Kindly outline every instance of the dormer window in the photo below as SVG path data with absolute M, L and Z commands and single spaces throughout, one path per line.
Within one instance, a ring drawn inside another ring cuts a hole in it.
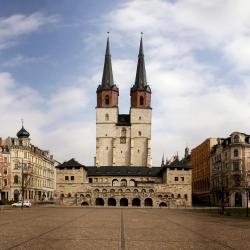
M 235 135 L 234 138 L 234 143 L 239 143 L 239 135 Z

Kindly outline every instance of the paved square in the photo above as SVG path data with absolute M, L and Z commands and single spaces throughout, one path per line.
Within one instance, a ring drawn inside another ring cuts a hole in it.
M 167 249 L 250 249 L 250 218 L 221 217 L 217 215 L 193 212 L 185 210 L 158 209 L 106 208 L 61 208 L 57 207 L 45 208 L 34 208 L 20 210 L 19 208 L 6 210 L 0 213 L 0 249 L 92 249 L 94 250 L 131 249 L 156 250 Z

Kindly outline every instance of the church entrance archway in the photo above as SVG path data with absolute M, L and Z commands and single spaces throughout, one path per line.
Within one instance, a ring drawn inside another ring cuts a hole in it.
M 120 202 L 120 206 L 128 206 L 128 200 L 125 198 L 121 198 Z
M 242 196 L 240 192 L 236 192 L 238 193 L 235 193 L 235 206 L 238 207 L 242 207 Z
M 109 198 L 108 201 L 108 206 L 116 206 L 116 200 L 113 198 Z
M 132 201 L 132 206 L 139 206 L 137 207 L 141 206 L 141 202 L 139 198 L 134 198 Z
M 19 194 L 20 194 L 18 190 L 14 190 L 14 201 L 18 201 L 19 199 Z
M 144 206 L 148 206 L 152 207 L 153 206 L 153 202 L 151 198 L 146 198 L 144 202 Z
M 88 202 L 83 202 L 82 201 L 81 206 L 88 206 L 89 205 Z
M 101 198 L 97 198 L 96 201 L 96 206 L 104 206 L 104 200 Z
M 159 205 L 159 207 L 167 207 L 167 204 L 165 202 L 161 202 Z

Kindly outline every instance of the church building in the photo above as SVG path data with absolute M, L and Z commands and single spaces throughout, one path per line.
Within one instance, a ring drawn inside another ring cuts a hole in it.
M 102 81 L 97 90 L 96 124 L 96 166 L 144 166 L 151 167 L 152 162 L 151 153 L 151 118 L 152 114 L 151 101 L 151 89 L 147 83 L 145 66 L 143 48 L 143 42 L 141 37 L 138 59 L 137 69 L 135 82 L 130 91 L 130 110 L 129 114 L 119 114 L 119 107 L 118 103 L 119 91 L 118 87 L 114 84 L 110 50 L 109 39 L 108 37 L 107 43 Z
M 164 207 L 191 206 L 191 168 L 189 155 L 180 161 L 176 155 L 172 161 L 157 167 L 152 167 L 151 144 L 151 121 L 152 117 L 151 98 L 151 89 L 147 82 L 144 57 L 143 44 L 143 40 L 141 37 L 135 81 L 130 90 L 130 107 L 129 114 L 119 114 L 119 88 L 114 82 L 112 67 L 109 37 L 107 41 L 103 72 L 101 84 L 97 87 L 96 126 L 96 149 L 95 166 L 85 166 L 74 159 L 69 160 L 57 166 L 57 192 L 58 202 L 65 205 L 92 206 Z

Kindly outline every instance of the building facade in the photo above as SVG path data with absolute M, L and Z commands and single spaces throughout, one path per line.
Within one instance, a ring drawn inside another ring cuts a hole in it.
M 2 140 L 0 137 L 0 190 L 1 194 L 0 196 L 0 200 L 9 200 L 10 194 L 11 176 L 10 157 L 10 155 L 7 147 L 2 146 Z
M 56 167 L 57 171 L 57 195 L 62 204 L 70 205 L 103 206 L 113 206 L 162 207 L 191 206 L 192 202 L 191 193 L 191 171 L 190 163 L 187 159 L 179 160 L 176 158 L 171 162 L 160 167 L 152 167 L 151 150 L 151 117 L 152 113 L 151 104 L 151 89 L 147 83 L 143 49 L 143 42 L 141 38 L 135 82 L 130 91 L 130 110 L 129 114 L 119 114 L 118 101 L 119 91 L 118 87 L 114 84 L 113 77 L 109 41 L 107 38 L 107 42 L 102 82 L 97 89 L 96 126 L 96 157 L 95 166 L 89 167 L 84 166 L 73 159 L 67 161 Z
M 119 93 L 119 89 L 114 83 L 113 78 L 109 40 L 108 38 L 107 43 L 102 80 L 102 82 L 97 89 L 96 125 L 96 166 L 151 166 L 152 162 L 151 155 L 151 115 L 152 111 L 151 106 L 151 89 L 147 83 L 145 66 L 142 40 L 141 38 L 135 83 L 131 89 L 130 93 L 131 99 L 130 111 L 129 114 L 119 114 L 118 99 Z
M 203 142 L 192 150 L 191 153 L 192 177 L 192 186 L 193 202 L 194 204 L 205 205 L 210 205 L 210 191 L 211 171 L 211 163 L 212 165 L 211 158 L 211 150 L 214 145 L 217 144 L 217 139 L 213 138 L 208 138 Z
M 42 150 L 30 143 L 29 133 L 22 127 L 18 133 L 16 138 L 10 137 L 2 141 L 1 152 L 2 150 L 3 168 L 4 174 L 3 176 L 4 180 L 7 179 L 5 189 L 2 189 L 2 199 L 13 200 L 20 200 L 22 196 L 26 199 L 35 201 L 38 200 L 45 200 L 53 198 L 56 185 L 56 180 L 55 161 L 48 151 Z M 8 174 L 6 176 L 6 170 Z
M 250 182 L 250 135 L 245 134 L 240 132 L 234 132 L 227 138 L 222 138 L 218 139 L 218 143 L 213 147 L 211 152 L 212 164 L 211 189 L 211 199 L 212 205 L 222 205 L 222 201 L 225 206 L 229 206 L 246 207 L 248 202 L 250 206 L 250 198 L 249 194 Z
M 73 159 L 57 166 L 57 194 L 60 199 L 61 204 L 67 205 L 90 206 L 109 206 L 148 207 L 189 207 L 192 205 L 191 174 L 191 166 L 185 159 L 180 161 L 177 159 L 168 165 L 161 167 L 134 167 L 128 166 L 116 167 L 112 166 L 98 167 L 88 167 L 84 166 Z

